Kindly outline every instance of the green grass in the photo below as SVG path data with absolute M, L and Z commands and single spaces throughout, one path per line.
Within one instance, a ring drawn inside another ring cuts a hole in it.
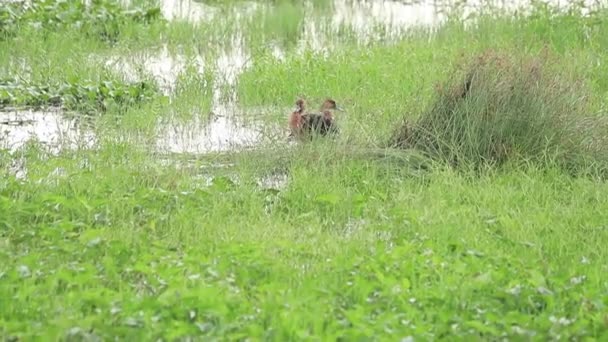
M 604 139 L 608 130 L 603 115 L 592 115 L 592 108 L 601 100 L 590 96 L 588 84 L 580 79 L 577 73 L 547 50 L 533 57 L 507 50 L 500 53 L 488 51 L 470 60 L 452 75 L 450 80 L 438 87 L 435 103 L 413 124 L 406 121 L 397 131 L 392 143 L 397 146 L 417 149 L 457 167 L 478 168 L 486 164 L 500 165 L 511 159 L 517 159 L 546 164 L 549 159 L 572 173 L 589 172 L 589 161 L 599 167 L 600 172 L 608 167 Z
M 56 157 L 44 163 L 28 158 L 29 181 L 24 184 L 9 177 L 2 185 L 3 263 L 2 298 L 12 298 L 2 304 L 4 334 L 61 336 L 76 326 L 102 337 L 125 336 L 144 338 L 198 336 L 233 338 L 253 336 L 282 340 L 314 336 L 354 338 L 414 336 L 424 339 L 456 334 L 462 338 L 516 336 L 512 326 L 536 332 L 537 336 L 605 336 L 605 253 L 608 201 L 604 199 L 605 185 L 590 180 L 574 179 L 555 170 L 491 173 L 478 178 L 440 170 L 417 176 L 405 171 L 402 166 L 348 158 L 338 152 L 302 150 L 299 159 L 257 166 L 255 155 L 238 157 L 235 172 L 242 179 L 235 185 L 223 178 L 208 187 L 201 182 L 199 168 L 181 170 L 159 166 L 144 154 L 124 146 L 109 146 L 102 151 Z M 290 186 L 277 194 L 262 191 L 254 184 L 255 176 L 270 172 L 273 164 L 289 168 Z M 577 320 L 571 327 L 552 323 L 552 316 Z M 49 175 L 58 167 L 64 168 L 65 176 Z M 582 284 L 574 284 L 576 277 L 586 277 Z
M 460 63 L 490 48 L 508 55 L 536 55 L 546 45 L 554 54 L 551 65 L 587 85 L 567 94 L 565 102 L 585 97 L 588 107 L 577 107 L 573 117 L 605 114 L 608 107 L 606 11 L 584 18 L 571 14 L 553 17 L 550 12 L 538 10 L 532 18 L 486 15 L 470 30 L 453 20 L 431 37 L 419 29 L 399 38 L 359 42 L 348 28 L 320 34 L 331 43 L 327 56 L 297 49 L 303 21 L 295 20 L 301 3 L 284 1 L 260 9 L 251 19 L 238 20 L 252 66 L 239 75 L 235 89 L 225 86 L 214 59 L 230 48 L 230 38 L 237 34 L 236 2 L 221 4 L 222 17 L 196 25 L 182 22 L 122 23 L 115 43 L 109 44 L 68 25 L 44 33 L 21 26 L 0 43 L 0 78 L 42 84 L 110 79 L 125 83 L 120 74 L 103 66 L 109 56 L 137 56 L 140 52 L 159 50 L 166 44 L 170 54 L 183 56 L 186 67 L 178 77 L 170 102 L 161 95 L 137 104 L 111 106 L 93 117 L 100 146 L 93 150 L 66 150 L 54 155 L 34 143 L 15 151 L 0 150 L 0 337 L 9 340 L 77 340 L 90 339 L 163 340 L 210 339 L 233 340 L 400 340 L 409 336 L 416 340 L 605 340 L 608 336 L 608 285 L 606 281 L 608 230 L 608 184 L 597 176 L 574 177 L 556 164 L 508 160 L 499 169 L 489 166 L 475 172 L 454 168 L 440 159 L 430 159 L 415 151 L 383 148 L 402 120 L 420 121 L 437 100 L 435 86 L 447 84 Z M 315 107 L 328 95 L 348 110 L 338 117 L 342 133 L 336 140 L 289 146 L 280 135 L 271 143 L 250 151 L 196 155 L 160 155 L 153 150 L 156 122 L 160 117 L 181 119 L 210 114 L 213 85 L 238 94 L 239 107 L 270 125 L 283 125 L 296 97 L 303 96 Z M 259 179 L 286 174 L 286 186 L 268 189 L 258 184 Z M 319 1 L 311 13 L 321 23 L 333 9 Z M 274 58 L 267 47 L 277 41 L 287 55 L 284 61 Z M 28 178 L 16 178 L 14 163 L 24 162 Z M 200 56 L 207 64 L 199 74 L 194 58 Z M 542 138 L 542 133 L 527 132 L 522 138 Z M 526 120 L 526 105 L 517 115 Z M 491 99 L 491 94 L 480 93 L 480 100 Z

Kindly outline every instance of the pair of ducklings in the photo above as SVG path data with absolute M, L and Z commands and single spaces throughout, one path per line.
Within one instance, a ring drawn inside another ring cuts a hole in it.
M 302 138 L 307 136 L 311 136 L 315 134 L 324 136 L 338 133 L 338 128 L 335 122 L 333 114 L 334 110 L 342 111 L 342 108 L 339 107 L 333 99 L 326 99 L 321 106 L 319 113 L 306 113 L 305 103 L 303 99 L 298 99 L 296 102 L 296 109 L 291 113 L 289 121 L 290 133 L 290 137 Z

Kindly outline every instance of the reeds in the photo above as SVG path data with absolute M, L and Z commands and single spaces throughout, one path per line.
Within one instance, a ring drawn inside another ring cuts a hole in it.
M 392 146 L 417 149 L 453 165 L 477 168 L 483 165 L 500 165 L 510 160 L 519 160 L 537 162 L 554 162 L 570 170 L 576 170 L 592 164 L 603 166 L 607 164 L 606 125 L 601 117 L 591 115 L 589 94 L 584 83 L 569 71 L 566 63 L 544 49 L 540 54 L 532 56 L 514 52 L 503 52 L 487 51 L 461 64 L 446 83 L 437 87 L 436 99 L 429 109 L 424 112 L 416 122 L 404 122 L 395 132 L 390 142 Z

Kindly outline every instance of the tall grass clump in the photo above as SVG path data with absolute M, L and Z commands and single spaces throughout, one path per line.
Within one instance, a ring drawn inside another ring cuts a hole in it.
M 497 166 L 513 160 L 529 162 L 556 163 L 560 166 L 576 172 L 595 164 L 603 168 L 607 165 L 605 137 L 606 127 L 600 117 L 591 115 L 593 104 L 584 81 L 576 76 L 567 63 L 546 50 L 537 55 L 532 55 L 515 52 L 503 52 L 487 51 L 460 64 L 446 83 L 437 87 L 436 99 L 415 123 L 404 122 L 397 130 L 390 141 L 393 146 L 418 149 L 454 166 L 478 169 L 482 166 Z

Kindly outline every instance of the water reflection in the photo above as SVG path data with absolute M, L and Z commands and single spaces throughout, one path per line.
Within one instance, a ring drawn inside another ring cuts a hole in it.
M 143 78 L 150 76 L 156 81 L 160 89 L 165 95 L 169 95 L 175 90 L 175 86 L 179 75 L 186 67 L 186 59 L 183 55 L 175 54 L 171 54 L 166 44 L 159 50 L 134 52 L 128 55 L 111 56 L 105 63 L 106 67 L 119 73 L 127 80 L 131 82 L 139 81 Z M 204 63 L 201 57 L 196 57 L 192 62 L 202 74 L 204 70 Z
M 200 117 L 206 117 L 209 113 L 195 113 L 192 121 L 184 122 L 168 119 L 162 119 L 157 122 L 157 149 L 164 152 L 183 153 L 201 153 L 215 151 L 222 151 L 253 146 L 262 139 L 262 130 L 258 123 L 252 123 L 248 120 L 241 120 L 244 115 L 237 107 L 238 100 L 235 88 L 238 77 L 251 63 L 250 56 L 244 45 L 244 40 L 239 33 L 235 33 L 225 42 L 226 47 L 219 52 L 217 59 L 206 62 L 202 56 L 197 56 L 189 62 L 195 65 L 195 72 L 203 73 L 207 67 L 213 70 L 213 79 L 211 111 L 211 120 L 204 120 Z M 172 55 L 165 45 L 161 50 L 155 53 L 151 52 L 141 52 L 125 58 L 118 56 L 108 61 L 107 65 L 122 73 L 129 80 L 134 81 L 146 75 L 152 76 L 157 82 L 166 95 L 173 97 L 177 81 L 181 73 L 188 72 L 186 58 L 181 55 Z M 137 72 L 138 68 L 143 68 L 143 74 Z
M 399 1 L 369 1 L 335 0 L 334 5 L 335 10 L 332 19 L 332 25 L 336 31 L 345 25 L 350 27 L 362 38 L 373 33 L 374 29 L 380 26 L 384 27 L 388 32 L 395 32 L 405 28 L 416 26 L 434 26 L 440 23 L 443 19 L 438 10 L 437 1 L 413 1 L 409 2 Z
M 262 125 L 262 121 L 245 114 L 234 106 L 225 106 L 217 110 L 220 114 L 212 114 L 209 119 L 201 119 L 200 115 L 195 115 L 193 119 L 185 121 L 170 118 L 158 119 L 155 150 L 162 153 L 190 153 L 197 154 L 255 147 L 264 142 L 271 142 L 273 136 L 280 136 L 282 132 L 281 128 L 270 125 Z M 67 118 L 64 112 L 58 109 L 47 109 L 43 111 L 31 110 L 24 110 L 8 112 L 0 112 L 0 148 L 15 151 L 22 147 L 28 142 L 33 140 L 43 145 L 50 153 L 57 153 L 63 149 L 71 149 L 92 148 L 97 144 L 97 139 L 93 131 L 87 128 L 76 118 Z
M 197 55 L 191 58 L 187 58 L 181 54 L 172 54 L 166 44 L 158 50 L 134 52 L 127 56 L 121 55 L 110 57 L 105 63 L 106 67 L 121 75 L 130 82 L 135 82 L 147 77 L 152 77 L 165 95 L 173 95 L 180 74 L 191 71 L 186 68 L 193 65 L 195 72 L 203 74 L 207 68 L 213 71 L 213 83 L 214 105 L 221 108 L 227 100 L 234 97 L 234 87 L 239 76 L 251 63 L 251 56 L 247 51 L 241 34 L 237 32 L 228 39 L 215 60 L 206 60 L 202 55 Z M 230 94 L 224 94 L 227 90 Z
M 223 14 L 220 8 L 206 4 L 202 1 L 188 0 L 160 0 L 160 6 L 161 12 L 164 18 L 175 21 L 186 21 L 192 23 L 196 23 L 210 21 Z M 231 3 L 231 9 L 236 15 L 236 19 L 238 20 L 245 16 L 253 14 L 257 9 L 261 7 L 261 3 L 254 1 L 241 1 Z
M 214 115 L 208 120 L 202 120 L 196 116 L 193 120 L 181 122 L 162 120 L 157 124 L 158 132 L 157 149 L 162 152 L 177 153 L 199 153 L 223 151 L 252 147 L 258 143 L 263 139 L 262 130 L 254 124 L 247 124 L 236 116 L 223 115 L 219 116 Z
M 214 79 L 216 80 L 213 92 L 213 111 L 220 114 L 226 114 L 221 111 L 225 108 L 229 108 L 231 103 L 234 106 L 237 101 L 236 88 L 236 83 L 240 74 L 251 65 L 251 55 L 248 53 L 241 33 L 238 32 L 231 37 L 230 45 L 224 49 L 215 62 L 214 68 L 215 72 Z
M 90 148 L 95 144 L 96 140 L 94 133 L 83 128 L 78 119 L 69 119 L 65 117 L 63 111 L 56 109 L 47 109 L 43 110 L 19 110 L 0 112 L 0 148 L 7 149 L 11 151 L 15 151 L 33 139 L 46 146 L 51 153 L 55 153 L 64 148 L 74 149 L 79 148 Z
M 359 35 L 369 34 L 376 25 L 381 25 L 391 31 L 398 31 L 406 27 L 419 26 L 435 26 L 441 24 L 445 19 L 445 13 L 451 9 L 459 9 L 465 18 L 472 13 L 482 11 L 490 7 L 511 11 L 528 7 L 534 4 L 548 4 L 564 9 L 570 6 L 583 6 L 588 9 L 601 4 L 601 0 L 546 0 L 542 1 L 532 0 L 371 0 L 332 0 L 331 5 L 333 12 L 331 21 L 335 29 L 343 25 L 351 26 Z M 213 20 L 223 13 L 226 9 L 206 4 L 202 1 L 188 0 L 160 0 L 161 11 L 164 17 L 169 20 L 182 20 L 194 23 Z M 230 9 L 236 16 L 237 21 L 249 16 L 259 10 L 268 8 L 268 6 L 262 6 L 263 2 L 249 1 L 231 3 Z M 304 1 L 305 8 L 311 9 L 313 1 Z
M 218 12 L 217 8 L 205 4 L 201 2 L 177 0 L 160 0 L 160 6 L 161 12 L 167 20 L 183 20 L 191 22 L 197 22 L 201 21 L 212 20 Z

